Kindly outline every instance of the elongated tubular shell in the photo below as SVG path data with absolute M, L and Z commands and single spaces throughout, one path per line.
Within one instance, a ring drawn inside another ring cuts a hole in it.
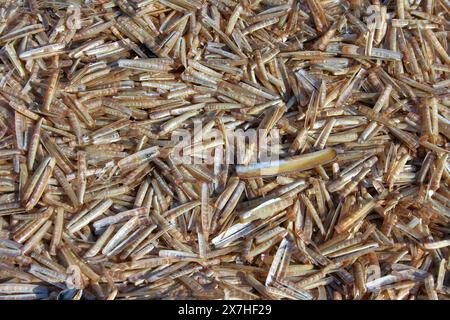
M 327 148 L 327 149 L 276 161 L 272 162 L 268 162 L 258 163 L 247 166 L 240 165 L 236 166 L 236 171 L 239 177 L 243 178 L 268 177 L 280 174 L 296 172 L 307 170 L 332 162 L 337 154 L 335 150 L 331 148 Z

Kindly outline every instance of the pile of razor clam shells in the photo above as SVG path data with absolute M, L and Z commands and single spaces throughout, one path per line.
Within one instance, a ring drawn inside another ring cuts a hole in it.
M 450 2 L 446 0 L 371 0 L 118 0 L 74 1 L 0 0 L 0 299 L 176 299 L 433 300 L 450 298 L 450 175 L 448 163 L 450 126 L 450 58 L 448 52 Z M 247 143 L 239 160 L 225 161 L 239 133 L 253 130 L 268 142 L 265 147 L 254 141 Z M 182 142 L 172 138 L 183 131 L 195 137 L 182 147 L 183 159 L 177 153 Z M 277 150 L 270 154 L 279 158 L 264 162 L 261 155 L 269 145 Z M 209 138 L 212 131 L 219 132 L 215 139 Z

